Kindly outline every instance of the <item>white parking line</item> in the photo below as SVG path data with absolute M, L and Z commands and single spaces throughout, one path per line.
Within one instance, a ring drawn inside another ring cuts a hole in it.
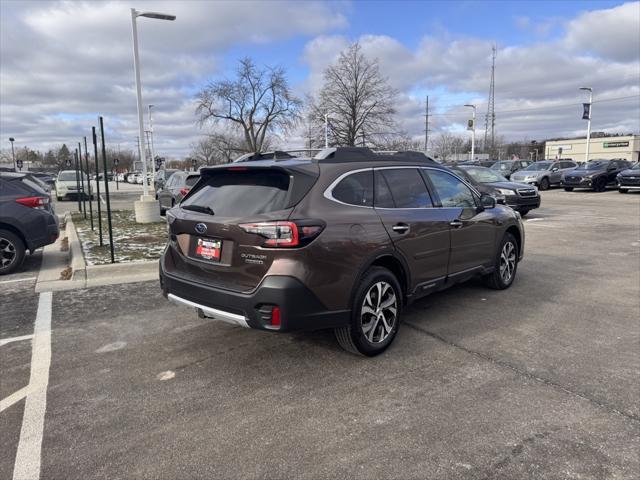
M 33 339 L 34 335 L 32 334 L 28 335 L 25 335 L 16 337 L 12 337 L 3 339 L 0 339 L 0 346 L 1 346 L 14 342 Z
M 18 282 L 29 281 L 36 280 L 36 277 L 27 277 L 29 278 L 25 278 L 9 280 L 0 281 L 0 285 L 3 284 L 13 283 Z
M 0 401 L 0 413 L 16 403 L 26 396 L 29 392 L 29 386 L 26 386 L 17 391 L 5 398 Z
M 51 358 L 51 327 L 52 305 L 52 292 L 44 292 L 40 294 L 34 331 L 34 335 L 32 347 L 31 372 L 19 441 L 15 460 L 13 476 L 13 480 L 34 479 L 40 478 L 41 452 L 46 406 L 46 398 Z
M 102 194 L 100 194 L 100 199 L 103 203 L 104 204 L 106 205 L 106 202 Z

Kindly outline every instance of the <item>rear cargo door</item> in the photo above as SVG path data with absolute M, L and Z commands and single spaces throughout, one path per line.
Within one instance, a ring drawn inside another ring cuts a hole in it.
M 175 244 L 172 254 L 175 270 L 194 281 L 237 291 L 249 291 L 259 285 L 280 249 L 276 248 L 264 248 L 266 238 L 251 232 L 247 225 L 261 225 L 287 220 L 293 208 L 291 204 L 291 188 L 294 182 L 293 176 L 284 170 L 274 169 L 230 168 L 202 174 L 201 180 L 183 200 L 175 220 L 169 218 L 171 234 Z

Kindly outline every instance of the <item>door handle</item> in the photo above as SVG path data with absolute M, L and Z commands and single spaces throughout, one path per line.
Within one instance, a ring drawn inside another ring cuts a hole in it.
M 459 228 L 463 226 L 463 222 L 457 218 L 449 223 L 450 226 L 454 228 Z
M 397 224 L 392 227 L 392 230 L 398 233 L 406 233 L 409 229 L 410 228 L 409 225 L 401 223 Z

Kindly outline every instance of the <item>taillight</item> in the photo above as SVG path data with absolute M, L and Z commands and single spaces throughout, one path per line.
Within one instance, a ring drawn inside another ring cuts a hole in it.
M 265 222 L 241 224 L 238 226 L 246 232 L 259 235 L 265 238 L 263 245 L 265 247 L 296 247 L 303 246 L 309 243 L 320 234 L 325 226 L 318 224 L 311 224 L 307 221 L 301 222 L 278 221 L 274 222 Z
M 186 196 L 189 193 L 190 189 L 191 188 L 186 188 L 184 187 L 180 189 L 180 193 L 182 196 Z
M 15 201 L 20 204 L 30 208 L 44 209 L 49 202 L 49 198 L 45 197 L 39 197 L 35 196 L 33 197 L 25 197 L 16 199 Z

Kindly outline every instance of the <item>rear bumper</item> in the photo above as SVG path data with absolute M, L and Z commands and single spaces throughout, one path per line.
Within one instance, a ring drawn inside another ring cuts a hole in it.
M 160 260 L 160 282 L 163 293 L 171 302 L 195 308 L 199 314 L 249 328 L 276 331 L 313 330 L 345 326 L 350 323 L 351 310 L 329 311 L 309 289 L 296 278 L 287 276 L 267 276 L 253 291 L 246 293 L 226 290 L 195 282 L 167 272 L 164 267 L 164 255 Z M 279 306 L 281 314 L 281 324 L 278 328 L 271 325 L 271 306 Z

